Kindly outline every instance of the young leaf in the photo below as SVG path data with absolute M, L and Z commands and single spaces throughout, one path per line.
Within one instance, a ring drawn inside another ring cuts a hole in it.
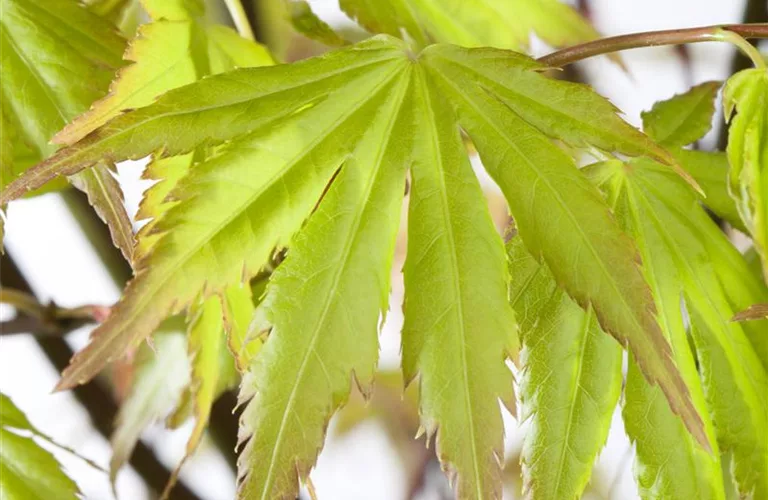
M 727 152 L 731 167 L 729 178 L 731 193 L 737 201 L 737 206 L 747 228 L 751 233 L 763 263 L 765 280 L 768 281 L 768 242 L 768 112 L 768 71 L 764 67 L 742 71 L 731 77 L 726 84 L 723 96 L 726 118 L 730 119 L 735 109 L 738 113 L 731 119 Z
M 132 121 L 136 115 L 167 106 L 178 99 L 188 103 L 185 94 L 199 95 L 199 89 L 209 88 L 201 94 L 213 99 L 238 100 L 237 93 L 222 91 L 221 86 L 251 95 L 262 105 L 264 113 L 235 114 L 231 105 L 225 115 L 199 97 L 194 97 L 194 106 L 208 111 L 163 112 L 159 115 L 178 121 L 185 114 L 197 125 L 199 141 L 215 128 L 228 135 L 238 132 L 231 119 L 241 120 L 240 129 L 252 124 L 258 128 L 228 145 L 214 157 L 195 167 L 170 196 L 180 200 L 161 218 L 152 231 L 163 235 L 153 248 L 151 254 L 137 264 L 137 276 L 127 288 L 124 298 L 97 332 L 88 348 L 75 358 L 63 376 L 60 389 L 91 378 L 104 364 L 147 336 L 163 318 L 186 307 L 204 287 L 208 294 L 251 278 L 266 263 L 273 248 L 285 244 L 314 206 L 333 174 L 349 154 L 348 148 L 364 130 L 365 116 L 379 105 L 378 91 L 403 72 L 408 60 L 400 49 L 382 40 L 373 40 L 360 47 L 295 65 L 296 78 L 283 79 L 287 67 L 243 69 L 167 93 L 155 105 L 116 118 L 112 123 Z M 190 147 L 190 134 L 176 135 L 176 127 L 157 129 L 161 118 L 144 127 L 128 126 L 146 136 L 153 130 L 155 143 L 181 139 L 182 145 L 166 149 L 174 155 Z M 86 158 L 102 153 L 111 140 L 96 141 L 98 130 L 64 152 L 80 149 L 79 144 L 93 143 L 91 147 L 83 146 Z M 334 93 L 344 98 L 322 100 L 339 71 L 351 78 Z M 153 148 L 151 143 L 123 143 L 122 150 Z M 386 61 L 379 65 L 362 63 L 367 53 L 374 62 Z M 244 110 L 254 107 L 243 100 L 237 105 Z M 239 80 L 235 75 L 255 75 L 254 79 Z M 108 125 L 99 130 L 115 130 L 114 139 L 122 134 Z M 281 89 L 297 91 L 281 97 Z M 285 98 L 292 100 L 292 106 L 285 106 Z M 362 72 L 359 66 L 373 66 Z M 267 96 L 261 100 L 256 99 L 260 93 Z M 76 162 L 87 162 L 82 156 Z
M 377 339 L 379 319 L 387 307 L 390 274 L 405 182 L 405 170 L 410 160 L 413 125 L 413 104 L 409 96 L 410 68 L 405 67 L 377 89 L 371 89 L 365 94 L 379 105 L 375 108 L 353 107 L 357 119 L 348 121 L 349 126 L 366 119 L 366 129 L 355 148 L 345 160 L 317 210 L 292 244 L 286 261 L 278 267 L 270 282 L 265 301 L 266 315 L 273 327 L 265 346 L 255 359 L 242 385 L 241 401 L 250 400 L 241 419 L 241 441 L 248 440 L 238 461 L 240 498 L 294 498 L 298 492 L 298 479 L 306 479 L 321 447 L 330 415 L 348 399 L 351 380 L 355 379 L 363 393 L 369 393 L 378 355 Z M 317 155 L 314 160 L 317 168 L 321 157 Z
M 171 426 L 176 427 L 192 413 L 195 417 L 195 423 L 187 443 L 184 456 L 178 464 L 166 486 L 163 497 L 169 494 L 185 461 L 193 454 L 200 442 L 208 423 L 212 407 L 215 401 L 223 392 L 236 386 L 239 380 L 233 357 L 228 350 L 223 320 L 222 301 L 220 297 L 214 295 L 201 302 L 192 303 L 189 310 L 187 340 L 190 371 L 190 381 L 176 409 L 169 419 Z
M 110 463 L 110 478 L 114 482 L 121 466 L 126 462 L 147 425 L 169 413 L 178 399 L 183 389 L 189 382 L 189 371 L 187 359 L 187 343 L 185 337 L 181 332 L 180 318 L 170 318 L 153 337 L 153 345 L 144 344 L 139 348 L 134 361 L 135 370 L 130 391 L 126 399 L 121 405 L 116 421 L 116 427 L 110 439 L 113 453 Z
M 546 266 L 536 261 L 525 249 L 520 238 L 515 238 L 507 245 L 511 272 L 510 296 L 517 315 L 528 320 L 521 322 L 522 351 L 521 356 L 520 397 L 523 410 L 522 419 L 530 423 L 531 427 L 524 439 L 522 459 L 524 494 L 533 499 L 580 498 L 590 477 L 595 460 L 607 437 L 612 415 L 620 394 L 622 382 L 622 351 L 620 346 L 600 330 L 593 311 L 584 311 L 557 285 Z
M 682 147 L 702 138 L 710 130 L 715 110 L 715 100 L 721 84 L 717 82 L 708 82 L 692 88 L 685 93 L 677 95 L 668 100 L 657 102 L 650 111 L 642 113 L 644 131 L 654 140 L 668 147 L 681 167 L 696 181 L 706 197 L 701 201 L 719 216 L 727 220 L 731 225 L 740 230 L 745 231 L 735 203 L 728 193 L 727 181 L 728 161 L 725 153 L 690 150 Z
M 730 321 L 733 312 L 711 263 L 708 240 L 715 238 L 726 239 L 722 233 L 700 234 L 699 228 L 714 225 L 696 202 L 695 195 L 661 166 L 647 159 L 638 159 L 625 166 L 619 162 L 603 165 L 616 177 L 611 184 L 611 197 L 618 199 L 616 210 L 623 224 L 639 243 L 646 271 L 677 357 L 677 361 L 699 406 L 703 404 L 695 383 L 698 374 L 690 353 L 681 310 L 681 299 L 690 316 L 706 401 L 715 423 L 714 430 L 722 449 L 733 452 L 735 477 L 741 493 L 746 495 L 753 491 L 758 498 L 765 495 L 768 466 L 768 426 L 766 401 L 761 396 L 768 388 L 768 376 L 740 326 Z M 638 457 L 645 457 L 658 467 L 682 463 L 665 457 L 673 449 L 668 442 L 648 441 L 648 404 L 644 401 L 634 402 L 634 397 L 643 394 L 628 387 L 625 415 L 629 432 L 640 426 L 636 436 L 642 435 L 651 449 L 645 454 L 638 443 Z M 663 489 L 655 492 L 664 495 L 682 485 L 679 471 L 656 472 L 646 464 L 643 470 L 650 473 L 640 477 L 641 484 Z M 707 494 L 699 484 L 696 489 L 685 490 L 698 496 Z M 711 463 L 709 481 L 719 468 Z M 668 479 L 659 483 L 659 475 Z
M 451 43 L 469 47 L 486 46 L 517 50 L 526 49 L 533 31 L 552 46 L 564 46 L 597 38 L 597 32 L 571 7 L 556 0 L 396 0 L 388 2 L 381 2 L 374 0 L 340 0 L 340 5 L 343 10 L 365 28 L 374 33 L 385 33 L 395 36 L 402 36 L 402 30 L 423 48 L 429 41 Z
M 644 265 L 645 276 L 654 295 L 661 327 L 673 350 L 676 363 L 689 388 L 698 411 L 704 420 L 706 432 L 713 449 L 711 454 L 699 446 L 674 416 L 658 388 L 650 385 L 644 380 L 634 358 L 630 359 L 624 403 L 623 416 L 627 433 L 636 446 L 637 454 L 636 478 L 642 498 L 723 498 L 723 487 L 718 454 L 711 421 L 708 416 L 698 372 L 689 345 L 681 304 L 683 274 L 678 269 L 673 249 L 668 248 L 669 241 L 663 231 L 664 218 L 654 212 L 645 192 L 635 184 L 635 177 L 623 174 L 624 165 L 617 161 L 588 167 L 588 171 L 597 177 L 604 175 L 613 204 L 613 208 L 622 225 L 637 241 Z M 693 200 L 692 193 L 683 193 L 688 200 Z
M 736 311 L 758 302 L 768 300 L 768 288 L 749 271 L 744 259 L 734 247 L 722 237 L 720 230 L 707 221 L 698 225 L 699 236 L 707 247 L 711 263 L 731 307 Z M 659 131 L 666 131 L 674 137 L 687 137 L 678 143 L 699 138 L 706 132 L 705 125 L 710 123 L 715 106 L 707 104 L 714 101 L 718 86 L 705 84 L 672 99 L 655 105 L 654 111 L 643 115 L 644 124 L 652 138 L 660 139 Z M 711 153 L 677 148 L 672 151 L 682 167 L 694 177 L 706 195 L 703 203 L 737 229 L 747 232 L 734 201 L 728 192 L 728 159 L 724 153 Z M 764 366 L 768 369 L 768 337 L 763 333 L 768 325 L 768 320 L 742 326 Z M 695 211 L 699 221 L 703 220 L 700 211 Z M 688 118 L 680 121 L 680 115 Z
M 227 333 L 227 346 L 234 359 L 238 373 L 246 371 L 251 362 L 264 344 L 261 339 L 251 338 L 251 322 L 254 315 L 254 301 L 260 302 L 262 297 L 253 293 L 250 286 L 231 286 L 226 289 L 222 299 L 224 326 Z
M 653 154 L 666 157 L 644 136 L 619 119 L 610 105 L 585 87 L 547 79 L 537 71 L 538 66 L 528 58 L 490 49 L 467 50 L 450 46 L 433 46 L 425 52 L 429 68 L 444 91 L 457 104 L 460 122 L 474 142 L 487 170 L 504 192 L 524 243 L 534 256 L 545 260 L 556 279 L 581 306 L 593 308 L 602 328 L 632 350 L 650 381 L 661 386 L 675 411 L 702 445 L 707 442 L 701 419 L 693 406 L 685 384 L 674 364 L 672 354 L 655 317 L 653 300 L 639 268 L 633 243 L 619 229 L 599 193 L 576 168 L 573 160 L 551 142 L 545 132 L 577 145 L 591 143 L 608 150 L 619 150 L 629 154 Z
M 641 114 L 645 132 L 652 138 L 662 145 L 673 147 L 681 147 L 697 141 L 710 130 L 715 109 L 715 100 L 721 82 L 707 82 L 692 88 L 685 93 L 664 101 L 657 102 L 650 111 Z
M 673 152 L 681 167 L 693 177 L 706 196 L 701 202 L 715 214 L 723 219 L 736 229 L 748 233 L 739 214 L 737 206 L 734 200 L 729 194 L 728 179 L 729 164 L 727 156 L 724 152 L 712 152 L 684 149 L 680 149 Z
M 136 38 L 129 43 L 124 59 L 133 63 L 119 71 L 117 79 L 111 84 L 109 94 L 97 102 L 55 136 L 54 141 L 60 144 L 73 144 L 123 111 L 149 105 L 160 95 L 168 90 L 188 84 L 208 75 L 230 70 L 238 67 L 267 65 L 274 62 L 263 47 L 240 37 L 232 30 L 223 26 L 205 27 L 194 17 L 203 13 L 194 8 L 169 10 L 172 2 L 167 3 L 145 0 L 148 10 L 154 14 L 154 21 L 139 28 Z M 154 6 L 158 3 L 163 4 L 165 10 Z M 161 52 L 164 57 L 156 57 Z
M 0 26 L 0 69 L 3 75 L 0 102 L 4 124 L 3 134 L 25 144 L 13 151 L 5 146 L 1 171 L 3 187 L 26 167 L 48 157 L 57 148 L 49 143 L 52 136 L 72 118 L 86 109 L 96 99 L 102 96 L 115 70 L 122 65 L 120 58 L 124 44 L 112 26 L 72 0 L 42 0 L 34 2 L 18 0 L 2 0 Z M 90 171 L 77 174 L 73 180 L 74 185 L 84 191 L 99 215 L 109 226 L 114 244 L 130 259 L 133 245 L 132 226 L 124 207 L 122 193 L 108 166 L 100 165 Z M 27 150 L 29 158 L 19 157 L 22 150 Z
M 505 363 L 506 357 L 516 357 L 518 346 L 513 312 L 506 298 L 507 273 L 502 242 L 494 228 L 484 198 L 465 153 L 455 116 L 420 68 L 414 79 L 417 115 L 426 118 L 426 123 L 416 131 L 416 156 L 411 170 L 412 182 L 409 207 L 408 252 L 404 270 L 405 280 L 404 324 L 402 336 L 403 372 L 407 384 L 419 374 L 420 412 L 428 438 L 436 434 L 436 451 L 443 466 L 457 482 L 459 498 L 498 498 L 501 492 L 501 464 L 503 460 L 503 426 L 499 405 L 500 399 L 512 412 L 514 399 L 511 373 Z
M 65 500 L 79 498 L 79 492 L 75 483 L 65 475 L 55 457 L 37 444 L 33 438 L 20 435 L 17 431 L 30 432 L 34 435 L 41 435 L 38 431 L 6 395 L 0 393 L 0 456 L 0 498 L 10 500 L 26 500 L 32 498 L 53 498 Z

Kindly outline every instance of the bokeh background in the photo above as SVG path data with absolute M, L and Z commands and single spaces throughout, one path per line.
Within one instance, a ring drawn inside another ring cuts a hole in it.
M 389 314 L 381 335 L 381 373 L 375 398 L 366 406 L 356 394 L 347 408 L 331 422 L 328 440 L 311 477 L 319 498 L 336 500 L 357 499 L 452 499 L 451 492 L 423 440 L 413 440 L 419 425 L 412 394 L 402 398 L 397 374 L 403 288 L 400 274 L 405 246 L 399 242 Z M 118 299 L 126 271 L 113 250 L 104 244 L 103 228 L 88 215 L 80 197 L 71 193 L 48 195 L 12 203 L 8 211 L 6 247 L 11 260 L 4 256 L 0 282 L 26 283 L 42 302 L 52 301 L 61 306 L 74 307 L 86 304 L 110 305 Z M 72 393 L 50 394 L 59 374 L 49 358 L 57 356 L 52 344 L 43 342 L 47 355 L 30 335 L 1 335 L 0 340 L 0 391 L 10 396 L 35 425 L 61 443 L 106 466 L 111 453 L 107 437 L 116 395 L 111 390 L 97 387 L 80 395 L 91 401 L 91 416 Z M 708 80 L 724 80 L 731 72 L 735 59 L 734 49 L 723 44 L 707 43 L 681 49 L 669 48 L 640 49 L 623 53 L 627 74 L 603 57 L 581 63 L 568 75 L 589 83 L 623 110 L 629 122 L 638 125 L 640 113 L 654 103 Z M 744 0 L 593 0 L 579 3 L 604 35 L 735 22 L 742 22 L 748 5 Z M 235 396 L 229 395 L 217 404 L 213 418 L 219 432 L 209 434 L 196 455 L 188 461 L 181 474 L 185 490 L 177 490 L 171 498 L 231 499 L 235 490 L 231 447 L 236 419 L 231 414 Z M 144 432 L 138 458 L 140 467 L 125 466 L 117 478 L 117 493 L 122 500 L 154 498 L 156 494 L 147 485 L 148 470 L 172 469 L 182 456 L 192 423 L 170 432 L 159 421 Z M 597 463 L 586 498 L 621 499 L 638 498 L 632 477 L 633 450 L 625 435 L 617 409 L 608 442 Z M 88 499 L 113 499 L 108 477 L 65 453 L 55 452 Z M 517 456 L 526 425 L 505 414 L 507 426 L 508 484 L 506 498 L 518 498 L 520 489 Z M 119 165 L 119 178 L 125 190 L 129 213 L 134 213 L 147 182 L 140 180 L 142 161 Z M 289 32 L 271 33 L 286 58 L 295 59 L 311 55 L 318 47 Z M 336 0 L 310 0 L 317 14 L 335 28 L 354 31 L 354 25 L 339 9 Z M 485 190 L 500 230 L 507 223 L 506 208 L 498 190 L 484 177 Z M 66 342 L 75 350 L 85 345 L 91 327 L 82 327 L 67 335 Z M 699 144 L 703 150 L 717 147 L 722 120 L 719 116 L 711 133 Z M 532 46 L 536 56 L 550 50 L 535 39 Z M 765 2 L 752 2 L 760 16 L 768 9 Z M 0 312 L 4 321 L 14 314 L 5 306 Z

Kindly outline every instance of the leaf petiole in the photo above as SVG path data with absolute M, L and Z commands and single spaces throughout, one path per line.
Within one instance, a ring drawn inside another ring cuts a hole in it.
M 719 41 L 731 43 L 753 62 L 755 68 L 762 69 L 766 69 L 766 62 L 759 50 L 742 36 L 737 33 L 737 32 L 726 29 L 721 29 L 716 35 Z

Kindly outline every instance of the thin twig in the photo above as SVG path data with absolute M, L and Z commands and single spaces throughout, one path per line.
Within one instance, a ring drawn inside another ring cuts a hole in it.
M 70 392 L 87 412 L 93 426 L 105 439 L 109 440 L 118 409 L 113 396 L 96 381 L 76 387 Z M 129 462 L 151 489 L 161 492 L 170 477 L 170 473 L 158 459 L 148 446 L 139 440 Z M 67 366 L 74 353 L 63 338 L 55 337 L 36 337 L 35 339 L 39 346 L 56 370 L 60 372 Z M 30 294 L 34 293 L 28 282 L 7 253 L 0 258 L 0 274 L 3 284 Z M 174 490 L 174 499 L 185 500 L 198 500 L 198 498 L 186 485 L 179 483 Z
M 19 290 L 4 287 L 0 287 L 0 303 L 11 305 L 16 311 L 17 316 L 11 320 L 0 323 L 0 335 L 4 336 L 25 333 L 30 333 L 37 336 L 63 336 L 85 325 L 103 321 L 108 316 L 110 309 L 104 306 L 92 305 L 81 306 L 74 308 L 62 308 L 51 302 L 46 305 L 40 303 L 32 294 Z
M 768 38 L 768 22 L 758 24 L 746 24 L 718 25 L 693 28 L 657 31 L 636 33 L 604 38 L 566 48 L 540 58 L 538 62 L 551 67 L 561 67 L 591 57 L 636 48 L 718 41 L 732 41 L 722 36 L 722 31 L 732 32 L 744 38 Z

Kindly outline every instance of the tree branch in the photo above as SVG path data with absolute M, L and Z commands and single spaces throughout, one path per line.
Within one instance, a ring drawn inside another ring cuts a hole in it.
M 111 393 L 95 382 L 79 386 L 72 390 L 72 394 L 87 412 L 94 428 L 109 441 L 118 408 Z M 139 440 L 129 462 L 151 489 L 161 492 L 171 475 L 149 447 Z M 63 338 L 55 337 L 43 338 L 37 337 L 36 342 L 58 372 L 62 371 L 68 364 L 74 353 Z M 23 291 L 31 295 L 33 290 L 7 253 L 0 258 L 0 274 L 3 284 Z M 173 497 L 179 500 L 198 500 L 197 496 L 181 482 L 174 488 Z
M 566 48 L 538 59 L 542 64 L 552 67 L 561 67 L 591 57 L 636 48 L 704 42 L 733 42 L 729 36 L 724 36 L 723 32 L 734 34 L 744 38 L 768 38 L 768 22 L 757 24 L 744 24 L 720 25 L 683 29 L 643 32 L 604 38 Z

